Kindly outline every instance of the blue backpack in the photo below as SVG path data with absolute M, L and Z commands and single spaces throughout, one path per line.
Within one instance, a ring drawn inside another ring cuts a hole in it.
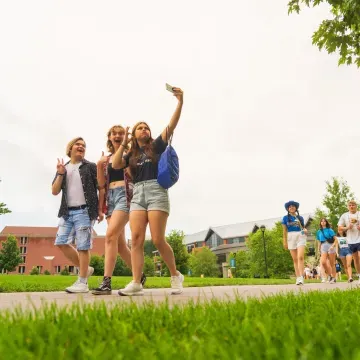
M 179 177 L 179 160 L 175 150 L 171 145 L 172 134 L 168 142 L 168 146 L 162 154 L 158 163 L 158 172 L 157 181 L 163 188 L 167 189 L 174 185 L 178 181 Z M 166 128 L 166 137 L 168 140 L 167 131 L 168 131 Z

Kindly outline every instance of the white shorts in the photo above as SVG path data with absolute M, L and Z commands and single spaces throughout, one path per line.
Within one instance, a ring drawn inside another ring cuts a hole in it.
M 294 250 L 302 246 L 306 246 L 306 242 L 307 238 L 306 234 L 301 234 L 300 230 L 296 232 L 288 232 L 288 239 L 287 237 L 288 249 L 290 250 Z

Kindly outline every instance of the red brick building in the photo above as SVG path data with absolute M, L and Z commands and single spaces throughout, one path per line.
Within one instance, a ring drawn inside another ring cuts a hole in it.
M 66 265 L 71 273 L 77 272 L 73 265 L 69 262 L 58 248 L 54 244 L 57 231 L 57 227 L 33 227 L 11 226 L 7 226 L 0 232 L 0 248 L 2 248 L 2 242 L 6 240 L 8 235 L 14 235 L 17 239 L 23 261 L 17 268 L 14 274 L 29 274 L 31 270 L 34 266 L 38 268 L 42 275 L 46 269 L 52 274 L 60 273 Z M 91 250 L 91 254 L 104 255 L 104 236 L 98 236 L 94 230 L 93 250 Z

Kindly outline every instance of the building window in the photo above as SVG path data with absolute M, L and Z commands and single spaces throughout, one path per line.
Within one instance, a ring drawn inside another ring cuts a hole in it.
M 69 266 L 69 268 L 68 268 L 70 273 L 74 273 L 75 271 L 75 267 L 73 266 Z
M 28 238 L 26 237 L 21 237 L 20 240 L 20 244 L 22 245 L 26 245 L 28 240 Z
M 236 237 L 228 239 L 227 243 L 230 244 L 236 244 L 245 242 L 245 237 Z
M 27 251 L 26 247 L 20 247 L 20 254 L 26 254 L 26 249 Z
M 59 266 L 55 266 L 55 273 L 60 273 L 61 271 L 61 267 Z
M 39 272 L 40 275 L 42 272 L 42 268 L 44 267 L 40 266 L 37 266 L 37 268 Z
M 22 264 L 26 263 L 26 256 L 21 256 L 21 260 L 22 258 L 21 262 Z
M 223 244 L 223 239 L 222 239 L 215 233 L 213 233 L 208 239 L 206 242 L 206 245 L 210 247 L 208 248 L 213 248 L 218 246 L 222 244 Z
M 19 274 L 24 274 L 25 272 L 25 266 L 19 266 L 18 270 Z

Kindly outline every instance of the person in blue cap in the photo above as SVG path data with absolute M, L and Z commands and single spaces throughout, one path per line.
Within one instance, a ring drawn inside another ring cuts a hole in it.
M 292 200 L 285 203 L 285 209 L 287 210 L 288 214 L 284 216 L 282 220 L 283 230 L 283 244 L 284 248 L 289 250 L 291 254 L 293 260 L 296 277 L 296 285 L 304 285 L 304 255 L 306 243 L 307 235 L 307 229 L 305 228 L 304 221 L 303 217 L 299 215 L 298 208 L 299 210 L 299 203 Z

